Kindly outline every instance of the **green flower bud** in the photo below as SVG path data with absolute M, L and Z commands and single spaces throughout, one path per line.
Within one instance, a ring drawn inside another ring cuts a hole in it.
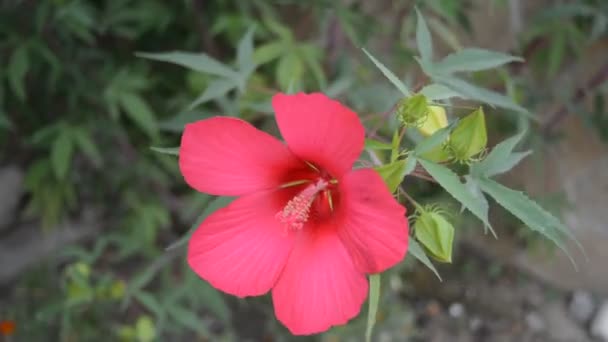
M 439 211 L 431 209 L 422 209 L 419 213 L 414 226 L 415 236 L 418 241 L 423 245 L 431 257 L 441 262 L 451 263 L 452 259 L 452 251 L 454 235 L 454 227 Z
M 477 155 L 486 149 L 487 141 L 487 134 L 483 109 L 481 107 L 470 114 L 460 121 L 450 135 L 449 148 L 451 156 L 456 160 L 463 162 L 469 162 Z
M 421 94 L 417 94 L 408 98 L 404 98 L 399 104 L 397 110 L 397 114 L 400 121 L 406 126 L 413 126 L 418 127 L 422 125 L 427 118 L 430 111 L 429 107 L 428 102 L 425 96 Z
M 426 119 L 422 125 L 418 127 L 418 131 L 425 137 L 430 136 L 438 130 L 447 126 L 448 124 L 446 113 L 443 107 L 431 105 L 432 106 L 428 106 L 429 111 Z

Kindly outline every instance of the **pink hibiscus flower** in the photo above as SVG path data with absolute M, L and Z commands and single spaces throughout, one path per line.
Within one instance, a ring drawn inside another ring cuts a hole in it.
M 220 290 L 239 297 L 263 295 L 271 289 L 276 317 L 294 334 L 310 334 L 322 332 L 334 325 L 343 324 L 358 314 L 368 292 L 367 274 L 380 273 L 404 259 L 408 242 L 408 223 L 405 217 L 405 208 L 396 201 L 377 172 L 371 169 L 351 170 L 362 151 L 364 143 L 364 129 L 355 112 L 320 93 L 299 95 L 277 94 L 271 99 L 279 129 L 287 145 L 238 118 L 216 117 L 188 124 L 183 133 L 179 155 L 179 165 L 186 182 L 196 190 L 214 195 L 239 196 L 230 205 L 213 213 L 197 228 L 189 242 L 187 259 L 190 266 L 198 275 Z

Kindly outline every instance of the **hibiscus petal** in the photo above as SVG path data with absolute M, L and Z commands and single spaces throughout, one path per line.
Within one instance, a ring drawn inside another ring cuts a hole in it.
M 377 172 L 371 169 L 361 169 L 349 173 L 339 180 L 339 188 L 341 199 L 337 222 L 339 236 L 349 252 L 360 271 L 367 273 L 379 273 L 393 266 L 404 258 L 408 244 L 408 222 L 405 216 L 406 209 L 395 200 L 384 182 Z
M 179 153 L 179 167 L 187 183 L 198 191 L 217 195 L 234 196 L 246 194 L 261 190 L 275 188 L 285 181 L 284 177 L 290 169 L 295 169 L 305 167 L 289 150 L 284 144 L 270 135 L 257 129 L 241 119 L 222 117 L 215 117 L 186 125 L 182 138 Z
M 272 290 L 272 294 L 276 317 L 294 334 L 303 335 L 318 333 L 327 330 L 332 326 L 344 324 L 358 314 L 367 294 L 368 284 L 364 274 L 358 271 L 353 264 L 350 256 L 334 231 L 330 229 L 321 229 L 312 234 L 304 232 L 299 235 L 288 261 L 276 285 Z
M 276 94 L 272 100 L 272 105 L 276 114 L 277 123 L 283 137 L 292 151 L 303 160 L 310 161 L 325 169 L 334 177 L 339 177 L 350 169 L 362 152 L 364 143 L 364 128 L 356 114 L 348 108 L 320 93 L 307 94 L 299 93 L 294 95 Z
M 217 211 L 204 220 L 194 233 L 189 242 L 187 259 L 190 266 L 200 277 L 206 280 L 213 286 L 223 291 L 240 297 L 261 295 L 265 293 L 274 285 L 286 262 L 293 245 L 293 234 L 287 232 L 274 216 L 281 208 L 281 204 L 287 201 L 287 191 L 277 192 L 266 192 L 243 196 L 235 200 L 228 206 Z

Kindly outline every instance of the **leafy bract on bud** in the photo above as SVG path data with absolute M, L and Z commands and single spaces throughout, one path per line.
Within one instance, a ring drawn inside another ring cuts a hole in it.
M 465 162 L 469 162 L 480 153 L 485 150 L 487 142 L 487 134 L 485 122 L 485 116 L 482 107 L 476 110 L 458 122 L 458 124 L 451 134 L 449 142 L 449 148 L 451 157 L 458 161 Z
M 431 105 L 432 106 L 428 106 L 429 111 L 426 119 L 422 125 L 418 127 L 418 131 L 425 137 L 430 136 L 438 130 L 447 126 L 448 124 L 446 113 L 445 109 L 443 107 Z
M 420 94 L 416 94 L 408 98 L 401 100 L 398 106 L 397 110 L 397 114 L 400 121 L 406 126 L 412 126 L 419 127 L 425 122 L 430 111 L 427 99 L 424 95 Z
M 454 235 L 454 227 L 439 210 L 431 208 L 419 208 L 418 216 L 415 223 L 414 228 L 416 238 L 425 248 L 428 252 L 428 254 L 438 261 L 442 262 L 451 263 L 452 259 L 452 250 Z

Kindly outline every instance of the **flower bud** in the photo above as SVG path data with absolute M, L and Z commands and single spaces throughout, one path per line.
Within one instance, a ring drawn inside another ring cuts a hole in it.
M 415 126 L 417 127 L 422 125 L 430 112 L 428 102 L 425 96 L 421 94 L 417 94 L 408 98 L 404 98 L 399 104 L 397 110 L 397 114 L 400 121 L 406 126 Z
M 445 110 L 443 107 L 431 105 L 432 106 L 428 106 L 429 111 L 426 119 L 422 125 L 418 129 L 421 134 L 426 137 L 430 136 L 438 130 L 447 126 L 448 123 Z
M 414 226 L 415 234 L 416 238 L 425 248 L 431 257 L 441 262 L 451 263 L 452 259 L 452 250 L 454 235 L 454 227 L 441 213 L 436 210 L 429 209 L 425 209 L 420 212 L 418 217 Z

